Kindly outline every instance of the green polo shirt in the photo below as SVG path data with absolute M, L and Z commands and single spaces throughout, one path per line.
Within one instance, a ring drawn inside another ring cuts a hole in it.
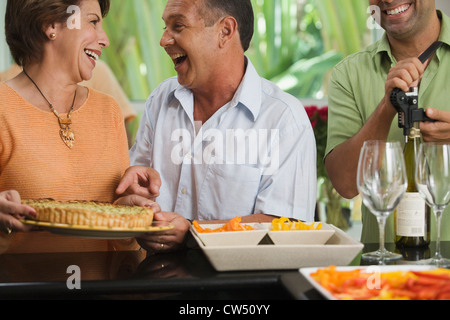
M 332 73 L 329 89 L 329 125 L 326 155 L 336 147 L 356 134 L 378 106 L 385 94 L 385 84 L 389 70 L 398 63 L 391 53 L 390 47 L 386 34 L 382 39 L 365 49 L 346 58 L 335 67 Z M 450 18 L 438 11 L 442 24 L 440 39 L 444 44 L 437 52 L 424 73 L 419 90 L 419 108 L 431 107 L 442 110 L 450 110 Z M 373 243 L 378 242 L 378 226 L 375 218 L 364 206 L 362 210 L 363 228 L 361 242 L 366 243 Z M 400 141 L 404 144 L 403 130 L 398 127 L 398 119 L 394 118 L 388 138 L 391 141 Z M 441 240 L 450 240 L 450 208 L 443 214 Z M 391 215 L 386 226 L 386 242 L 394 242 L 394 230 L 393 215 Z M 435 223 L 434 216 L 431 223 L 432 235 L 432 240 L 435 239 Z

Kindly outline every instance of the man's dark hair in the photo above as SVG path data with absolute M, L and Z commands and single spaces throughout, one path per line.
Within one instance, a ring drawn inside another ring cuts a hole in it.
M 202 13 L 202 16 L 207 17 L 206 20 L 207 25 L 212 25 L 217 22 L 217 20 L 226 16 L 231 16 L 236 19 L 243 49 L 247 51 L 254 33 L 254 14 L 251 2 L 251 0 L 204 0 L 205 8 L 205 12 Z

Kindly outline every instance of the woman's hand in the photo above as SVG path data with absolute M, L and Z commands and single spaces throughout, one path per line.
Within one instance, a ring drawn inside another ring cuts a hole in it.
M 31 230 L 33 226 L 27 226 L 20 222 L 20 219 L 27 218 L 33 218 L 37 217 L 36 210 L 28 206 L 21 204 L 21 197 L 17 191 L 5 191 L 0 193 L 0 232 L 5 232 L 3 233 L 9 234 L 13 231 L 21 231 L 25 232 Z
M 175 227 L 170 230 L 158 233 L 147 233 L 137 239 L 138 243 L 147 251 L 152 254 L 163 252 L 170 252 L 178 250 L 184 243 L 186 235 L 190 227 L 190 222 L 180 215 L 176 213 L 168 212 L 161 212 L 156 214 L 155 215 L 155 221 L 165 221 L 173 225 Z

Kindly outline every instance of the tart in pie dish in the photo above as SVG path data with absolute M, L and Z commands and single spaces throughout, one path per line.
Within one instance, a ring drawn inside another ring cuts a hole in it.
M 91 201 L 73 201 L 63 202 L 50 199 L 41 199 L 37 200 L 26 200 L 22 203 L 34 208 L 38 215 L 36 220 L 49 223 L 96 227 L 123 228 L 141 228 L 150 226 L 153 221 L 153 210 L 150 208 L 135 206 L 124 206 L 107 203 L 103 203 Z

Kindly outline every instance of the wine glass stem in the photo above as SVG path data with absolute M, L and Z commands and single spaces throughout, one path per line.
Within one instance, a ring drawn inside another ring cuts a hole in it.
M 436 247 L 435 258 L 436 260 L 440 260 L 442 257 L 440 251 L 440 244 L 441 230 L 441 226 L 442 214 L 443 210 L 435 210 L 436 224 L 436 235 L 437 233 L 436 242 Z
M 385 251 L 385 227 L 387 218 L 388 217 L 383 215 L 377 217 L 379 228 L 379 251 L 383 258 Z

